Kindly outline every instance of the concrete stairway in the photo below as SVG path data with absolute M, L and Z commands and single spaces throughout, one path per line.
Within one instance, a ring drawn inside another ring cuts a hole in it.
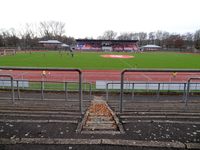
M 119 134 L 124 133 L 123 127 L 122 126 L 117 117 L 114 113 L 109 107 L 105 101 L 101 100 L 102 99 L 98 97 L 94 97 L 96 98 L 91 102 L 91 104 L 86 112 L 82 122 L 81 123 L 78 128 L 77 131 L 82 133 L 89 134 Z

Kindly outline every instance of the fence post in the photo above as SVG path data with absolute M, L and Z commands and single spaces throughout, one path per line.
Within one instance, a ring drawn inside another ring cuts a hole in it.
M 13 77 L 11 75 L 11 84 L 12 92 L 11 90 L 12 94 L 12 101 L 14 104 L 15 100 L 15 96 L 14 98 L 15 94 L 14 96 L 14 90 Z
M 64 88 L 65 92 L 65 100 L 68 100 L 68 95 L 67 86 L 67 82 L 65 80 L 64 84 L 65 90 Z
M 182 83 L 184 84 L 183 95 L 183 99 L 182 97 L 183 103 L 186 99 L 186 87 L 187 83 Z
M 158 83 L 157 96 L 157 101 L 159 99 L 160 93 L 160 83 Z
M 108 101 L 108 84 L 110 83 L 106 83 L 106 101 Z
M 133 82 L 132 84 L 132 101 L 134 98 L 134 88 L 135 84 Z
M 79 71 L 79 99 L 80 105 L 79 103 L 80 111 L 83 115 L 83 107 L 82 94 L 82 73 L 79 69 L 78 73 Z
M 44 81 L 41 81 L 41 99 L 44 100 Z
M 18 97 L 18 100 L 20 100 L 20 93 L 19 84 L 19 80 L 16 80 L 17 84 L 17 91 L 18 95 L 17 93 Z
M 122 107 L 123 103 L 123 97 L 124 83 L 124 72 L 126 71 L 122 71 L 121 76 L 121 84 L 120 97 L 120 108 L 119 106 L 120 110 L 120 113 L 122 113 L 123 109 L 123 105 Z
M 92 85 L 93 84 L 89 83 L 89 87 L 90 93 L 89 91 L 90 95 L 90 100 L 92 100 Z
M 187 87 L 186 96 L 185 103 L 185 107 L 187 107 L 188 100 L 189 96 L 190 84 L 190 78 L 187 83 Z

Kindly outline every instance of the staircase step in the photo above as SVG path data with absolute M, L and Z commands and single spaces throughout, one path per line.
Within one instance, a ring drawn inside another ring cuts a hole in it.
M 111 117 L 101 116 L 103 117 L 97 116 L 90 116 L 89 115 L 88 120 L 98 120 L 96 121 L 100 120 L 105 121 L 110 121 L 114 119 Z
M 115 121 L 88 121 L 87 124 L 115 124 Z
M 91 102 L 91 104 L 86 112 L 84 117 L 82 123 L 78 125 L 77 132 L 78 132 L 86 134 L 90 133 L 93 134 L 117 134 L 124 133 L 123 127 L 122 126 L 119 122 L 119 120 L 114 113 L 109 107 L 106 102 L 102 100 L 99 100 L 95 101 L 95 100 Z
M 111 131 L 108 130 L 104 131 L 81 131 L 82 134 L 102 134 L 100 135 L 105 134 L 111 134 L 112 135 L 121 134 L 121 132 L 119 131 Z
M 89 124 L 91 125 L 87 125 L 83 127 L 83 129 L 96 130 L 116 130 L 117 126 L 112 124 L 100 124 L 102 125 L 94 124 Z

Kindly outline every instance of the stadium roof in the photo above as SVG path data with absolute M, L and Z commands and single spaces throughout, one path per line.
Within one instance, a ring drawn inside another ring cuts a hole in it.
M 146 46 L 142 46 L 142 48 L 162 48 L 160 46 L 156 45 L 144 45 Z
M 63 43 L 57 40 L 48 40 L 46 41 L 39 41 L 40 44 L 61 44 Z
M 70 46 L 66 44 L 63 44 L 60 46 L 65 47 L 70 47 Z

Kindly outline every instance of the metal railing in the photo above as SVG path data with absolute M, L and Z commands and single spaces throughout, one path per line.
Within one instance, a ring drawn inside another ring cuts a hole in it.
M 179 73 L 177 72 L 200 72 L 200 70 L 188 69 L 168 69 L 164 70 L 152 69 L 126 69 L 122 71 L 121 74 L 121 78 L 120 93 L 120 107 L 119 105 L 121 114 L 123 111 L 123 102 L 124 86 L 124 79 L 125 73 L 132 72 L 173 72 L 171 73 L 175 72 Z
M 0 77 L 10 78 L 11 84 L 11 98 L 13 103 L 15 102 L 15 98 L 14 95 L 15 97 L 14 91 L 13 78 L 13 76 L 12 75 L 4 74 L 0 74 Z
M 156 99 L 158 100 L 160 97 L 160 93 L 161 91 L 165 91 L 167 90 L 168 92 L 170 91 L 174 91 L 181 92 L 183 93 L 182 100 L 183 101 L 185 101 L 186 97 L 186 91 L 187 83 L 183 83 L 169 82 L 171 83 L 167 82 L 127 82 L 129 83 L 124 83 L 124 85 L 129 85 L 129 88 L 125 90 L 131 90 L 131 100 L 133 100 L 135 96 L 135 90 L 137 90 L 137 85 L 138 85 L 142 84 L 140 85 L 146 84 L 147 88 L 145 89 L 140 89 L 137 91 L 142 93 L 142 92 L 151 90 L 152 91 L 156 91 Z M 118 89 L 112 86 L 115 85 L 119 85 L 120 87 L 121 83 L 119 82 L 110 82 L 106 83 L 106 100 L 108 100 L 109 96 L 109 85 L 112 85 L 111 90 L 116 90 Z M 173 89 L 169 88 L 172 87 L 169 85 L 179 85 L 179 89 Z M 150 89 L 152 88 L 148 85 L 152 85 L 150 84 L 157 85 L 157 88 L 154 88 Z M 164 89 L 160 86 L 162 85 L 163 87 L 165 84 L 168 85 L 168 88 L 166 89 Z M 200 85 L 200 83 L 191 83 L 195 85 Z
M 190 89 L 190 86 L 191 82 L 190 84 L 191 80 L 200 80 L 200 77 L 192 77 L 188 79 L 187 84 L 187 88 L 185 98 L 185 106 L 187 106 L 188 102 Z
M 71 68 L 73 69 L 59 68 L 44 68 L 28 67 L 0 67 L 0 69 L 5 70 L 12 70 L 27 71 L 56 71 L 71 72 L 77 72 L 79 76 L 79 109 L 81 113 L 83 113 L 83 109 L 82 94 L 82 71 L 79 69 L 75 69 Z M 14 88 L 13 89 L 14 91 Z

